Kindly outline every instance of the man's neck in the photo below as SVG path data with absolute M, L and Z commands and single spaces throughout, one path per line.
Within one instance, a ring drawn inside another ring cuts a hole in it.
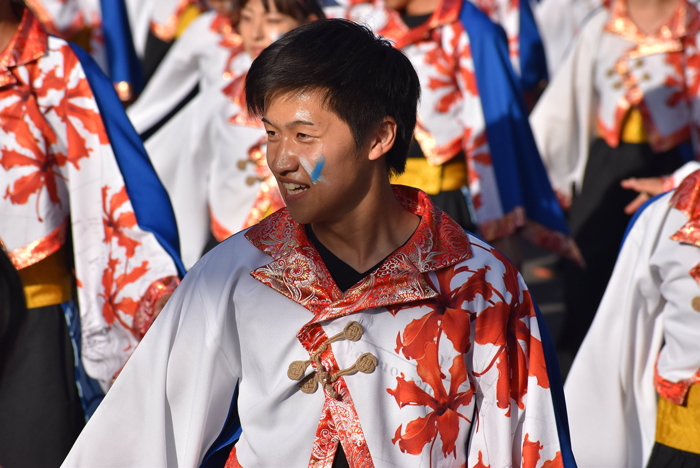
M 330 223 L 312 223 L 312 228 L 319 241 L 331 252 L 358 272 L 367 271 L 381 261 L 406 242 L 417 228 L 420 218 L 404 209 L 397 200 L 390 185 L 386 182 L 376 190 L 372 192 L 347 216 L 336 222 Z
M 12 39 L 19 25 L 20 21 L 15 13 L 13 6 L 9 0 L 0 0 L 0 52 L 6 48 Z

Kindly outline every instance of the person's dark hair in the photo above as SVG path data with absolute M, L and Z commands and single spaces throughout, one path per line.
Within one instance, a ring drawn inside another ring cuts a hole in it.
M 326 16 L 320 4 L 317 0 L 262 0 L 263 6 L 268 13 L 270 9 L 270 1 L 273 1 L 278 12 L 292 17 L 300 23 L 306 23 L 309 16 L 314 15 L 319 19 L 324 19 Z M 234 5 L 234 10 L 231 17 L 235 18 L 234 23 L 237 23 L 240 16 L 240 11 L 247 5 L 248 0 L 238 0 Z
M 405 168 L 407 154 L 415 126 L 420 88 L 418 77 L 408 58 L 384 39 L 376 37 L 368 28 L 343 19 L 328 19 L 313 22 L 296 28 L 265 49 L 253 63 L 246 78 L 246 99 L 249 112 L 254 115 L 263 115 L 266 102 L 278 95 L 298 91 L 318 90 L 325 94 L 324 104 L 350 127 L 358 150 L 388 115 L 394 119 L 398 126 L 395 144 L 385 155 L 390 173 L 401 174 Z

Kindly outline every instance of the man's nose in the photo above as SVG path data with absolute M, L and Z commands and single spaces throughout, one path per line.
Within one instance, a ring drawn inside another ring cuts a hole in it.
M 291 142 L 287 139 L 283 138 L 278 145 L 273 148 L 268 145 L 268 154 L 267 161 L 271 171 L 276 174 L 283 175 L 290 172 L 295 172 L 299 167 L 299 158 L 297 153 Z

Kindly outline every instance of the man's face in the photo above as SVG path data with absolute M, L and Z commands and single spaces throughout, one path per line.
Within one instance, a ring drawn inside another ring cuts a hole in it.
M 294 92 L 275 97 L 266 106 L 263 120 L 268 135 L 267 162 L 279 185 L 281 193 L 294 220 L 301 224 L 337 222 L 353 210 L 364 197 L 369 188 L 371 176 L 370 163 L 361 150 L 357 153 L 354 139 L 349 126 L 336 115 L 322 105 L 322 95 L 315 90 L 302 93 Z

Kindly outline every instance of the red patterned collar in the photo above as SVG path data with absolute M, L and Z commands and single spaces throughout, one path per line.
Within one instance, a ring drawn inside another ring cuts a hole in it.
M 48 35 L 34 15 L 30 12 L 28 8 L 24 8 L 23 16 L 19 26 L 14 36 L 0 57 L 0 86 L 5 86 L 16 82 L 17 81 L 10 69 L 19 66 L 25 65 L 38 59 L 45 55 L 48 49 Z
M 380 35 L 394 42 L 396 48 L 401 49 L 413 43 L 429 38 L 431 31 L 441 26 L 452 23 L 458 20 L 459 14 L 462 4 L 462 0 L 440 0 L 438 6 L 429 19 L 424 23 L 410 30 L 403 21 L 397 11 L 391 9 L 385 8 L 388 20 L 386 24 L 378 33 Z
M 669 203 L 670 206 L 680 211 L 688 217 L 688 222 L 676 233 L 672 237 L 673 240 L 695 245 L 700 247 L 700 170 L 694 172 L 683 180 L 675 192 Z
M 272 257 L 273 261 L 251 273 L 253 277 L 313 312 L 316 317 L 312 322 L 318 322 L 372 308 L 417 301 L 438 296 L 426 278 L 427 273 L 448 267 L 473 256 L 468 237 L 464 230 L 431 202 L 424 192 L 409 187 L 395 186 L 394 193 L 404 208 L 422 218 L 419 225 L 410 240 L 395 252 L 376 270 L 352 288 L 343 293 L 339 290 L 312 243 L 306 235 L 304 226 L 295 222 L 285 208 L 271 215 L 247 231 L 245 236 L 256 247 Z
M 696 7 L 690 4 L 686 0 L 682 0 L 670 18 L 653 34 L 648 35 L 642 32 L 629 16 L 627 0 L 613 0 L 608 8 L 611 16 L 609 22 L 605 25 L 604 30 L 611 33 L 616 34 L 631 42 L 637 44 L 641 55 L 682 50 L 681 40 L 685 37 L 695 35 L 700 29 L 700 16 Z
M 222 89 L 223 94 L 225 95 L 237 106 L 236 113 L 228 119 L 228 123 L 244 126 L 259 128 L 265 128 L 260 117 L 252 116 L 248 113 L 245 95 L 245 81 L 247 74 L 247 70 L 245 73 L 237 77 Z
M 700 247 L 700 170 L 693 173 L 684 179 L 674 193 L 669 203 L 670 206 L 680 211 L 688 217 L 688 222 L 671 237 L 672 240 Z M 700 284 L 700 263 L 690 271 L 691 276 Z

